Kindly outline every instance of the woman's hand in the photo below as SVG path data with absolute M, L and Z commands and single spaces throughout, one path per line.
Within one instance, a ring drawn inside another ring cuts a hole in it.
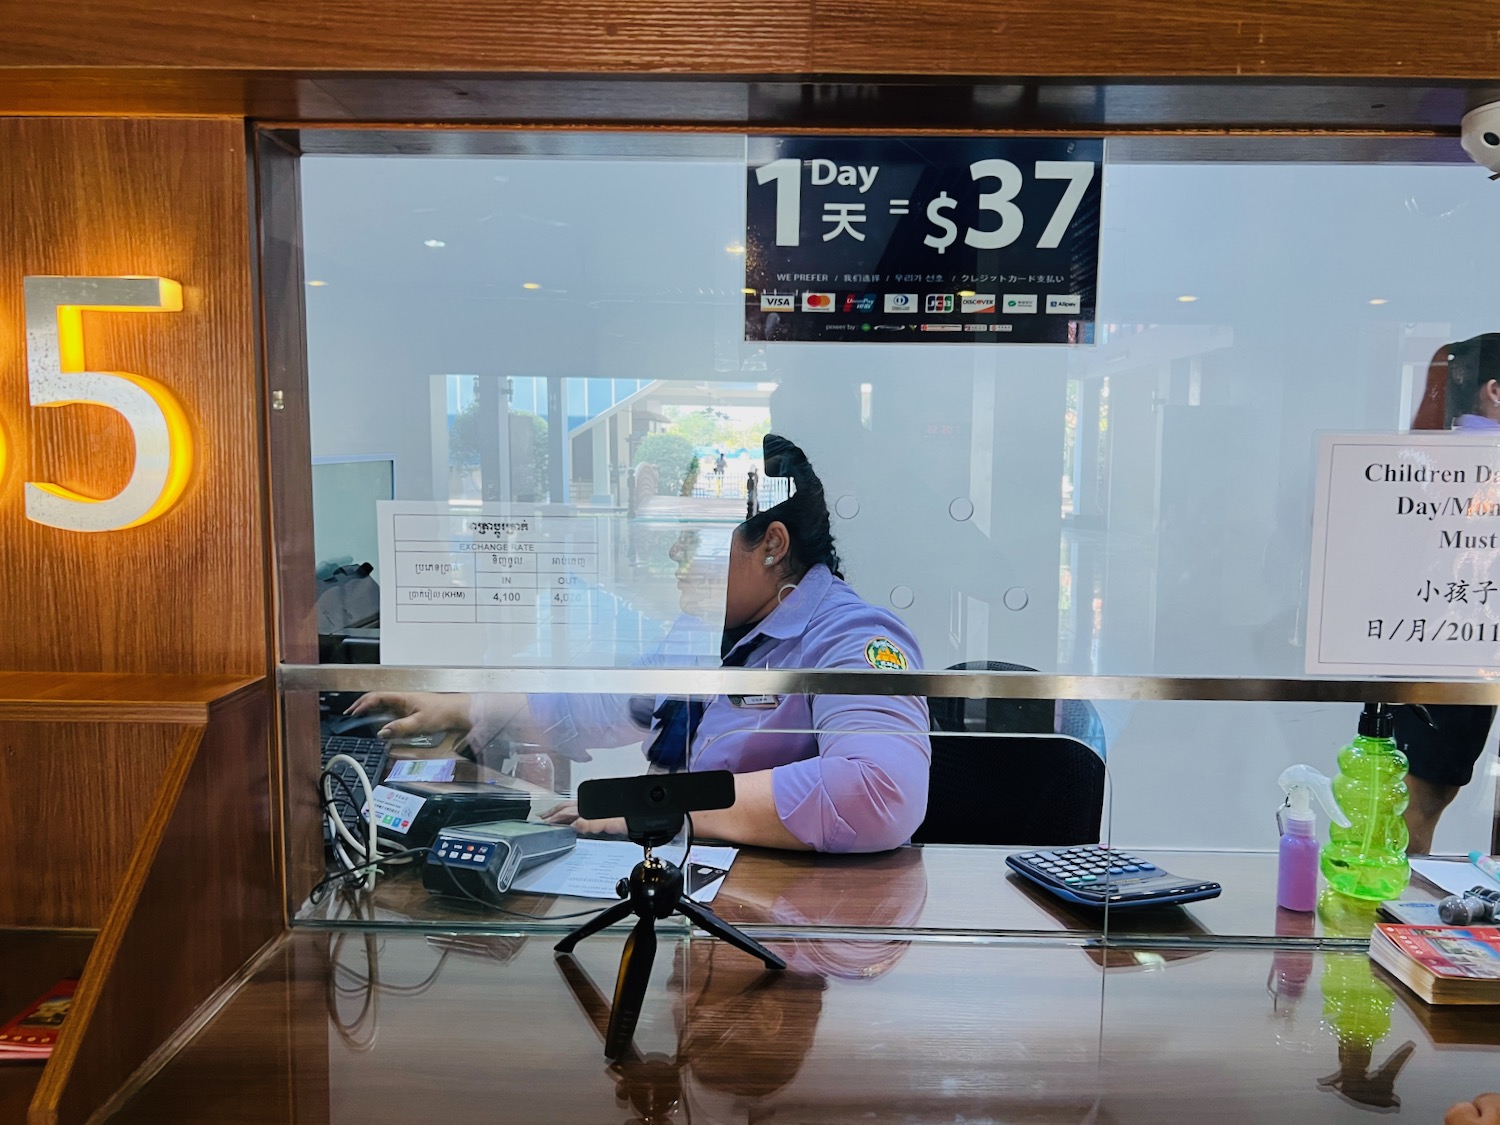
M 611 818 L 599 820 L 586 820 L 579 817 L 576 801 L 568 801 L 555 806 L 540 815 L 544 823 L 570 826 L 578 835 L 597 835 L 628 836 L 628 829 L 624 818 Z
M 408 737 L 423 733 L 453 730 L 467 730 L 470 726 L 471 696 L 460 693 L 402 693 L 370 692 L 360 697 L 347 711 L 351 716 L 386 711 L 395 713 L 398 717 L 388 722 L 377 732 L 377 736 L 384 739 Z
M 1484 1093 L 1471 1102 L 1460 1103 L 1448 1109 L 1444 1119 L 1445 1125 L 1500 1125 L 1500 1093 Z

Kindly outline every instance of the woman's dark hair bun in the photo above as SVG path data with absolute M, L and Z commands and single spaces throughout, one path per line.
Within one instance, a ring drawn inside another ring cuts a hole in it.
M 1445 421 L 1450 425 L 1457 416 L 1468 413 L 1478 413 L 1480 406 L 1480 391 L 1489 381 L 1500 379 L 1500 333 L 1485 333 L 1450 345 L 1448 359 L 1448 389 Z
M 842 577 L 841 564 L 834 545 L 829 514 L 822 484 L 803 450 L 780 434 L 766 434 L 762 443 L 763 462 L 766 476 L 790 478 L 793 494 L 787 499 L 747 519 L 739 528 L 744 541 L 752 547 L 760 543 L 771 523 L 779 521 L 787 527 L 790 536 L 793 569 L 799 575 L 815 565 L 824 564 L 836 577 Z

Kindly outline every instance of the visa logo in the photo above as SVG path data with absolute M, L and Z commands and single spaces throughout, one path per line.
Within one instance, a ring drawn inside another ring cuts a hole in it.
M 760 297 L 760 311 L 795 311 L 795 294 L 786 294 L 762 293 Z

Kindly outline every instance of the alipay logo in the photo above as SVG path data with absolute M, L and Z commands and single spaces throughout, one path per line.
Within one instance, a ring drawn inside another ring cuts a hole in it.
M 1081 309 L 1081 297 L 1077 295 L 1048 295 L 1046 310 L 1049 313 L 1079 313 Z

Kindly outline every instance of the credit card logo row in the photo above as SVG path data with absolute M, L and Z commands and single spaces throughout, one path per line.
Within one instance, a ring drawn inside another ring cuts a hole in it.
M 891 314 L 947 314 L 957 312 L 968 314 L 996 313 L 997 307 L 996 294 L 910 293 L 886 293 L 884 297 L 883 312 Z M 837 311 L 864 313 L 874 312 L 878 294 L 848 294 L 841 300 L 834 292 L 802 292 L 800 296 L 800 311 L 829 314 Z M 1003 294 L 998 304 L 998 311 L 1005 315 L 1032 314 L 1039 312 L 1039 297 L 1035 294 Z M 1081 312 L 1081 297 L 1076 294 L 1052 294 L 1045 297 L 1045 312 L 1056 314 L 1076 314 Z M 760 311 L 798 311 L 798 294 L 761 293 Z

